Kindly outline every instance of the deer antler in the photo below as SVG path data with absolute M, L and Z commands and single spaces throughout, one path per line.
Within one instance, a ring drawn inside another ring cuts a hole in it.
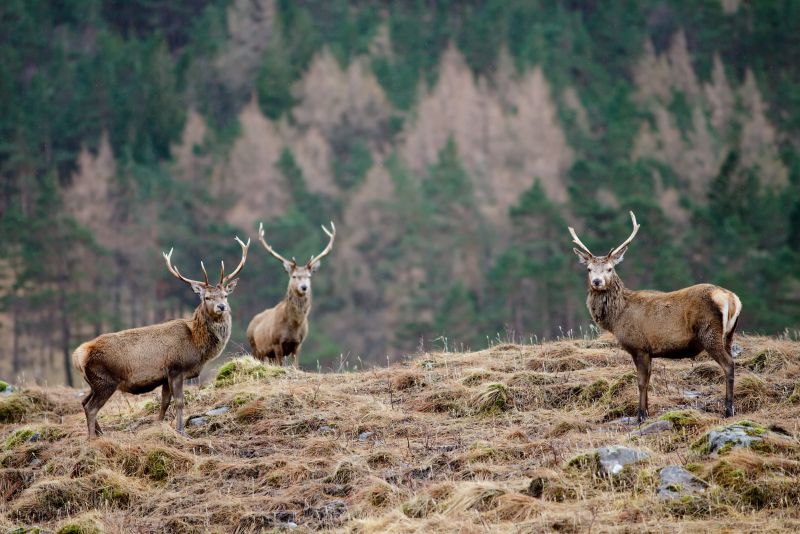
M 225 276 L 224 271 L 224 261 L 221 261 L 220 285 L 225 285 L 236 277 L 244 267 L 246 260 L 250 244 L 250 237 L 247 243 L 242 242 L 238 236 L 234 236 L 236 240 L 242 248 L 242 257 L 238 265 L 231 274 Z
M 594 255 L 580 240 L 577 235 L 573 227 L 568 227 L 570 233 L 573 238 L 573 242 L 579 246 L 583 251 L 593 257 Z
M 290 261 L 286 259 L 276 252 L 265 240 L 264 235 L 263 223 L 259 223 L 259 239 L 262 244 L 266 250 L 282 263 L 292 265 L 296 265 L 294 258 Z
M 610 252 L 608 256 L 612 256 L 617 254 L 630 244 L 633 239 L 637 233 L 640 227 L 636 220 L 634 213 L 630 210 L 631 221 L 632 219 L 633 230 L 629 237 L 625 241 Z
M 162 253 L 166 263 L 168 269 L 175 277 L 184 282 L 190 285 L 194 285 L 195 284 L 208 287 L 209 286 L 207 274 L 206 275 L 206 280 L 205 282 L 189 279 L 183 276 L 179 271 L 177 267 L 172 265 L 171 260 L 171 256 L 173 252 L 174 248 L 173 246 L 168 254 L 163 252 Z M 202 267 L 205 274 L 205 269 L 201 262 Z
M 335 237 L 336 231 L 334 223 L 331 220 L 331 227 L 332 231 L 330 231 L 323 226 L 321 226 L 323 230 L 330 238 L 328 243 L 324 250 L 320 254 L 316 256 L 312 256 L 306 265 L 310 266 L 319 261 L 324 257 L 331 252 Z

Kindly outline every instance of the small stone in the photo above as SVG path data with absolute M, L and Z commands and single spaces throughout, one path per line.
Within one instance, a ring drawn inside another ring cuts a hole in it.
M 702 393 L 699 392 L 694 390 L 684 390 L 682 394 L 684 398 L 691 399 L 697 399 L 701 397 Z
M 286 524 L 287 528 L 292 529 L 296 529 L 298 526 L 298 524 L 294 522 L 287 522 Z
M 211 416 L 221 415 L 226 413 L 229 411 L 229 407 L 225 406 L 221 406 L 210 410 L 206 412 L 206 415 Z
M 674 465 L 665 467 L 660 470 L 660 484 L 657 493 L 660 498 L 665 499 L 672 499 L 705 491 L 706 487 L 706 483 L 693 475 L 692 473 L 679 466 Z
M 631 435 L 636 436 L 642 436 L 656 433 L 665 431 L 672 430 L 674 425 L 671 421 L 663 420 L 658 420 L 640 429 L 631 432 Z
M 731 353 L 733 358 L 737 358 L 743 351 L 743 349 L 739 344 L 735 343 L 731 346 Z
M 322 432 L 327 432 L 332 430 L 332 427 L 328 425 L 321 425 L 318 429 Z
M 649 457 L 651 455 L 646 451 L 639 449 L 630 448 L 618 445 L 613 446 L 598 448 L 597 451 L 601 467 L 601 471 L 607 474 L 617 474 L 622 471 L 625 465 L 636 463 Z
M 370 431 L 366 431 L 361 433 L 358 437 L 359 441 L 366 441 L 375 433 Z
M 42 439 L 42 434 L 39 432 L 35 432 L 28 438 L 27 442 L 36 442 Z
M 201 416 L 196 416 L 191 418 L 190 418 L 187 423 L 191 426 L 201 426 L 207 423 L 207 419 L 205 417 Z

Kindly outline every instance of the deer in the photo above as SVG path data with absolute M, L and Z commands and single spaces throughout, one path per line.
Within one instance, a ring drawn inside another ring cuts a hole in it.
M 173 397 L 175 401 L 176 420 L 175 427 L 178 433 L 185 434 L 183 417 L 185 380 L 198 377 L 206 363 L 220 355 L 224 349 L 231 335 L 231 313 L 227 299 L 237 286 L 238 277 L 246 262 L 250 240 L 245 244 L 236 236 L 236 240 L 242 249 L 240 264 L 227 276 L 223 261 L 218 284 L 210 283 L 202 260 L 201 265 L 205 280 L 201 281 L 185 278 L 171 260 L 173 250 L 162 254 L 169 272 L 177 279 L 189 285 L 201 299 L 192 316 L 152 325 L 104 334 L 82 344 L 73 352 L 72 361 L 90 387 L 90 392 L 82 401 L 86 417 L 89 440 L 103 434 L 97 419 L 98 412 L 117 390 L 133 394 L 147 393 L 161 386 L 161 403 L 157 421 L 162 421 Z
M 284 358 L 293 357 L 293 368 L 298 369 L 298 360 L 302 344 L 308 334 L 308 317 L 311 306 L 311 277 L 319 269 L 321 260 L 331 252 L 336 234 L 336 229 L 332 221 L 330 231 L 322 225 L 323 230 L 329 238 L 329 242 L 320 254 L 311 257 L 305 265 L 300 266 L 294 258 L 290 261 L 279 254 L 265 241 L 263 223 L 259 223 L 259 239 L 264 248 L 282 264 L 289 276 L 289 280 L 286 295 L 277 305 L 254 316 L 247 328 L 247 336 L 254 357 L 261 361 L 266 360 L 281 367 Z
M 645 290 L 635 291 L 625 287 L 614 268 L 623 261 L 624 255 L 640 228 L 633 211 L 630 211 L 633 230 L 627 239 L 604 256 L 595 256 L 579 239 L 573 227 L 568 228 L 577 248 L 572 249 L 587 270 L 587 306 L 594 322 L 614 335 L 623 349 L 630 354 L 637 371 L 638 399 L 638 424 L 647 418 L 648 404 L 648 391 L 652 358 L 695 358 L 703 349 L 719 364 L 725 375 L 725 417 L 733 416 L 734 363 L 731 351 L 732 340 L 742 308 L 741 300 L 734 292 L 712 284 L 700 284 L 669 292 Z

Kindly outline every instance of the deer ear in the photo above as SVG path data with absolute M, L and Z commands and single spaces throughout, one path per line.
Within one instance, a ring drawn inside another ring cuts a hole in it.
M 610 259 L 614 265 L 616 265 L 622 262 L 624 258 L 624 254 L 625 254 L 628 248 L 627 246 L 621 250 L 614 255 Z
M 289 263 L 288 261 L 283 263 L 284 268 L 288 274 L 292 274 L 293 271 L 295 266 L 290 261 Z
M 238 278 L 237 278 L 235 279 L 234 279 L 225 286 L 225 290 L 228 294 L 229 293 L 233 292 L 236 287 L 238 283 Z
M 309 269 L 311 273 L 315 273 L 319 268 L 321 264 L 320 261 L 316 261 L 309 266 Z
M 587 264 L 590 257 L 584 252 L 576 248 L 573 248 L 574 253 L 579 257 L 579 262 L 582 264 Z
M 204 294 L 205 289 L 204 285 L 203 285 L 199 283 L 192 283 L 191 286 L 194 292 L 202 297 Z

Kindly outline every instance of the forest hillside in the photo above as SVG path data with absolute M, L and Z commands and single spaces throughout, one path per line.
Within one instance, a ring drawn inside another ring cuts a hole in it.
M 656 1 L 580 2 L 551 0 L 396 2 L 325 0 L 8 0 L 0 10 L 0 376 L 52 383 L 74 383 L 68 356 L 78 344 L 98 334 L 190 314 L 197 298 L 167 273 L 160 252 L 175 247 L 174 261 L 188 277 L 200 277 L 199 262 L 235 264 L 239 251 L 233 235 L 254 237 L 260 220 L 277 251 L 304 261 L 325 246 L 320 224 L 334 221 L 338 230 L 335 248 L 315 276 L 311 329 L 301 362 L 307 369 L 337 369 L 340 361 L 385 363 L 413 350 L 482 349 L 496 341 L 528 342 L 589 333 L 583 272 L 572 253 L 567 226 L 572 224 L 592 250 L 607 250 L 629 234 L 628 210 L 633 210 L 643 226 L 618 272 L 629 287 L 671 290 L 696 282 L 718 283 L 738 293 L 744 305 L 739 331 L 776 335 L 800 329 L 800 3 L 792 1 Z M 254 242 L 239 288 L 231 297 L 235 325 L 228 353 L 247 349 L 244 329 L 252 316 L 282 298 L 288 280 L 281 266 Z

